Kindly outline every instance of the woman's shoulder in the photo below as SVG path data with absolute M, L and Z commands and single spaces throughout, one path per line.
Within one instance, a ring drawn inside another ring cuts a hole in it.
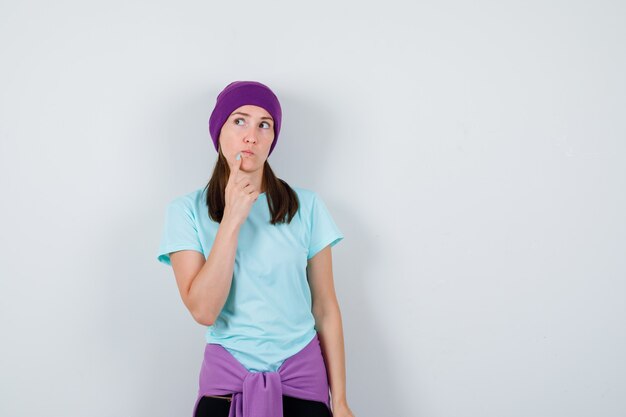
M 308 204 L 316 198 L 317 194 L 314 190 L 307 188 L 296 186 L 290 185 L 290 186 L 297 194 L 301 202 L 306 203 Z
M 206 203 L 206 186 L 203 186 L 192 191 L 180 194 L 171 199 L 169 204 L 172 205 L 182 206 L 192 211 L 204 210 Z M 319 198 L 318 193 L 311 188 L 296 186 L 289 184 L 289 185 L 296 193 L 301 204 L 307 207 L 313 205 L 315 200 Z
M 206 187 L 202 187 L 182 194 L 180 194 L 174 197 L 170 200 L 169 205 L 175 205 L 184 206 L 192 210 L 201 207 L 203 203 L 206 199 L 205 191 Z

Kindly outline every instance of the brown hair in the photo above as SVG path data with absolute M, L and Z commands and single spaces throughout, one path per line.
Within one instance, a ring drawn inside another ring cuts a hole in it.
M 275 176 L 269 164 L 266 159 L 263 168 L 263 187 L 266 191 L 266 196 L 267 202 L 271 215 L 271 224 L 282 223 L 290 223 L 292 219 L 298 211 L 299 205 L 297 194 L 286 182 Z M 225 189 L 230 173 L 230 168 L 226 159 L 221 151 L 221 145 L 218 150 L 218 158 L 215 164 L 211 178 L 204 189 L 207 190 L 206 197 L 206 203 L 208 207 L 209 217 L 220 224 L 223 217 L 225 205 Z

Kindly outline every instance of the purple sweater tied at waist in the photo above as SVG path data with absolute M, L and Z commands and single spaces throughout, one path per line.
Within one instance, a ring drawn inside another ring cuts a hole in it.
M 249 372 L 230 352 L 220 345 L 207 343 L 199 377 L 199 390 L 193 413 L 194 417 L 200 400 L 204 396 L 233 394 L 229 417 L 283 417 L 282 400 L 283 395 L 309 400 L 323 402 L 331 412 L 328 379 L 317 332 L 314 337 L 302 350 L 285 360 L 276 372 Z

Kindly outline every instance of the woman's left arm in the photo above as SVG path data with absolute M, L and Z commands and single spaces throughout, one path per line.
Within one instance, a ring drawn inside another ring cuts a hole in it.
M 307 275 L 312 294 L 312 310 L 314 317 L 322 351 L 329 376 L 329 382 L 331 393 L 333 417 L 355 417 L 348 406 L 346 395 L 345 356 L 343 332 L 341 314 L 335 292 L 333 279 L 331 247 L 327 246 L 308 261 L 307 270 Z

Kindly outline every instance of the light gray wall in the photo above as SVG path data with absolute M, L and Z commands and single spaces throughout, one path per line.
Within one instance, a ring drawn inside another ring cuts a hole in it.
M 0 416 L 190 416 L 204 347 L 204 328 L 193 321 L 181 302 L 171 270 L 155 259 L 166 202 L 207 182 L 216 156 L 207 132 L 207 121 L 217 93 L 232 80 L 259 80 L 275 90 L 284 108 L 283 130 L 270 162 L 281 179 L 319 191 L 346 237 L 333 251 L 336 288 L 342 309 L 346 343 L 348 401 L 356 416 L 493 417 L 626 416 L 626 307 L 626 153 L 626 7 L 623 2 L 520 1 L 516 2 L 314 2 L 77 2 L 0 2 L 0 99 L 1 271 Z

